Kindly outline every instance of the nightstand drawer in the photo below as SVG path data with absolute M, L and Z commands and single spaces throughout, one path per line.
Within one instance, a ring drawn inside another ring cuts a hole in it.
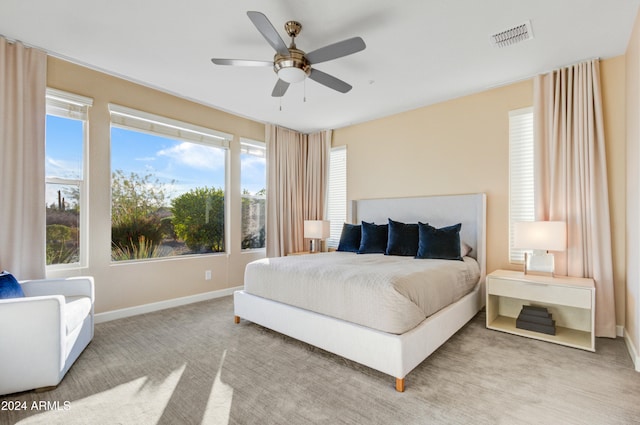
M 495 295 L 512 298 L 525 299 L 534 302 L 556 304 L 579 308 L 590 309 L 592 305 L 592 291 L 584 288 L 555 285 L 551 285 L 543 283 L 510 280 L 493 277 L 487 278 L 487 291 L 489 295 Z

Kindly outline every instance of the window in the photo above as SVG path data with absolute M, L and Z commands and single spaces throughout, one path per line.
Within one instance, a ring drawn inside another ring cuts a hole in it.
M 347 212 L 347 194 L 346 187 L 347 177 L 346 173 L 347 159 L 347 151 L 345 146 L 332 148 L 330 153 L 328 193 L 327 218 L 330 222 L 330 236 L 327 242 L 327 246 L 331 248 L 337 248 L 340 238 L 343 225 L 346 220 Z
M 242 203 L 241 214 L 242 237 L 241 244 L 241 249 L 256 249 L 265 247 L 266 203 L 266 149 L 264 143 L 245 139 L 241 139 L 241 199 Z
M 514 236 L 513 231 L 514 223 L 524 221 L 534 221 L 535 217 L 534 204 L 534 153 L 533 130 L 533 113 L 532 108 L 525 108 L 509 112 L 509 180 L 510 184 L 509 201 L 509 231 L 510 245 L 509 258 L 511 263 L 523 263 L 525 250 L 514 248 Z
M 67 265 L 77 266 L 86 264 L 86 231 L 85 158 L 87 135 L 87 121 L 88 109 L 92 104 L 92 99 L 52 89 L 47 89 L 46 96 L 45 153 L 45 179 L 46 227 L 46 262 L 48 266 L 63 267 Z
M 117 261 L 180 256 L 180 255 L 224 252 L 226 248 L 225 204 L 227 157 L 230 135 L 190 124 L 111 104 L 109 108 L 111 115 L 111 202 L 112 260 Z

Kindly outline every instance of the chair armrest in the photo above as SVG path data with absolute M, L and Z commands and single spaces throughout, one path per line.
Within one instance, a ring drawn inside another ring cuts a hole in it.
M 52 295 L 73 296 L 89 296 L 93 302 L 95 298 L 94 285 L 94 280 L 92 276 L 84 276 L 82 277 L 76 277 L 53 279 L 48 279 L 32 280 L 21 282 L 22 289 L 27 297 Z
M 45 361 L 52 362 L 55 369 L 59 371 L 64 363 L 64 347 L 63 343 L 66 332 L 64 321 L 65 300 L 62 295 L 4 299 L 0 300 L 0 323 L 4 323 L 0 328 L 0 368 L 8 368 L 22 366 L 18 369 L 45 367 L 36 363 Z

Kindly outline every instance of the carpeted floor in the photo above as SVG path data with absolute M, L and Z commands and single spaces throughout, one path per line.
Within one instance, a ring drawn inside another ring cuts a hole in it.
M 0 424 L 7 424 L 268 424 L 640 424 L 640 374 L 635 372 L 623 340 L 597 339 L 596 354 L 488 330 L 484 326 L 484 312 L 480 313 L 450 340 L 408 375 L 406 393 L 395 392 L 393 378 L 247 322 L 234 325 L 232 297 L 219 299 L 96 325 L 95 338 L 58 387 L 43 393 L 28 392 L 0 397 Z

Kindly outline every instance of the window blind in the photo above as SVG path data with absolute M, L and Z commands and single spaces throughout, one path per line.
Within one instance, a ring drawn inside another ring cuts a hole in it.
M 87 97 L 50 88 L 46 88 L 46 114 L 67 118 L 82 120 L 86 121 L 88 118 L 88 108 L 92 106 L 93 102 L 93 99 Z
M 533 109 L 529 107 L 509 112 L 509 237 L 509 260 L 513 263 L 523 263 L 525 250 L 514 248 L 514 223 L 524 221 L 535 221 L 534 188 L 534 156 Z
M 109 104 L 112 125 L 113 124 L 127 128 L 131 128 L 153 134 L 160 134 L 175 139 L 221 147 L 228 148 L 232 135 L 192 124 L 157 115 L 114 104 Z
M 346 179 L 347 151 L 345 146 L 332 148 L 330 152 L 328 193 L 327 208 L 327 218 L 330 222 L 330 236 L 326 243 L 329 248 L 337 248 L 340 238 L 343 225 L 346 219 L 347 209 L 347 202 Z

